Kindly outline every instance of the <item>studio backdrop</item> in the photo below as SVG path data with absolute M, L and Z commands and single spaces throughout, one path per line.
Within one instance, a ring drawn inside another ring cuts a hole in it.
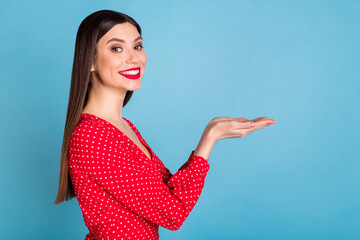
M 196 240 L 223 239 L 290 239 L 294 240 L 311 239 L 360 239 L 360 159 L 359 155 L 360 59 L 360 1 L 285 1 L 281 0 L 261 1 L 204 1 L 142 1 L 138 0 L 106 1 L 21 1 L 2 2 L 0 12 L 1 29 L 0 88 L 0 142 L 1 164 L 0 234 L 2 239 L 66 240 L 84 239 L 87 232 L 76 198 L 58 205 L 54 204 L 58 186 L 60 154 L 69 94 L 76 32 L 81 21 L 92 12 L 103 9 L 109 9 L 125 13 L 133 17 L 143 28 L 144 49 L 148 60 L 141 86 L 123 110 L 123 116 L 132 121 L 154 151 L 172 173 L 176 172 L 195 148 L 207 123 L 213 118 L 223 116 L 252 119 L 265 116 L 275 120 L 276 124 L 250 134 L 244 138 L 218 140 L 209 157 L 210 168 L 202 194 L 190 215 L 178 232 L 160 228 L 160 239 Z

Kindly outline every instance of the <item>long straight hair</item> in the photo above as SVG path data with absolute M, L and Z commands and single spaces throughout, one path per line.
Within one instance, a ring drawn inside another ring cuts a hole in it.
M 91 87 L 91 76 L 90 72 L 93 61 L 96 54 L 96 45 L 100 38 L 106 34 L 109 30 L 117 24 L 128 22 L 134 25 L 141 36 L 141 29 L 138 23 L 132 18 L 125 14 L 109 10 L 100 10 L 89 15 L 82 21 L 78 29 L 76 39 L 70 89 L 68 106 L 61 152 L 60 163 L 59 183 L 58 192 L 54 203 L 59 204 L 76 196 L 74 190 L 70 177 L 68 169 L 68 152 L 71 135 L 77 125 L 84 107 L 86 105 Z M 133 91 L 128 91 L 125 96 L 123 106 L 125 106 L 132 96 Z

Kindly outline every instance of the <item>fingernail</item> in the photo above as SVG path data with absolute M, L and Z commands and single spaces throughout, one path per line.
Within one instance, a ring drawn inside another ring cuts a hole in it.
M 256 123 L 252 122 L 251 125 L 251 127 L 255 127 L 256 125 Z

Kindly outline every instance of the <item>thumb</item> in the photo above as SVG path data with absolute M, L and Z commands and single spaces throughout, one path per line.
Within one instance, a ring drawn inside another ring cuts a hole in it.
M 249 120 L 245 118 L 244 118 L 236 118 L 236 120 L 240 122 L 245 122 Z

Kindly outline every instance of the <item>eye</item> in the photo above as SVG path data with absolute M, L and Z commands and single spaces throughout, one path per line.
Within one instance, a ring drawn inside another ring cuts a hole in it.
M 140 43 L 140 45 L 138 45 L 134 48 L 138 50 L 144 49 L 143 48 L 143 47 Z
M 115 52 L 120 52 L 123 50 L 119 47 L 112 47 L 111 50 Z

